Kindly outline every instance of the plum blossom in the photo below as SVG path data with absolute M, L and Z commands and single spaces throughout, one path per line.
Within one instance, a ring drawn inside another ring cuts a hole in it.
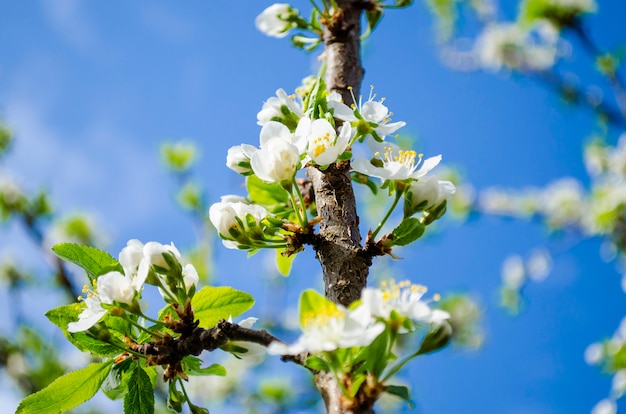
M 309 315 L 304 315 L 303 333 L 295 343 L 290 345 L 279 342 L 272 342 L 267 350 L 269 354 L 278 355 L 295 355 L 303 352 L 316 353 L 327 351 L 333 351 L 339 348 L 346 348 L 366 346 L 372 343 L 375 338 L 383 332 L 385 325 L 379 322 L 373 323 L 371 316 L 363 311 L 351 311 L 340 305 L 333 304 L 324 307 Z
M 408 281 L 404 281 L 397 284 L 392 279 L 389 283 L 383 282 L 381 289 L 373 288 L 365 288 L 362 293 L 362 307 L 368 310 L 371 315 L 385 319 L 389 319 L 393 312 L 417 322 L 438 324 L 449 318 L 450 314 L 445 311 L 437 309 L 431 309 L 427 301 L 422 300 L 423 295 L 428 291 L 425 286 L 412 284 Z
M 296 135 L 305 133 L 308 144 L 308 156 L 317 164 L 323 166 L 329 165 L 337 161 L 338 157 L 347 149 L 352 133 L 352 129 L 348 123 L 344 123 L 341 127 L 338 135 L 330 122 L 325 119 L 318 119 L 312 120 L 304 118 L 300 121 Z
M 452 182 L 439 180 L 434 176 L 426 176 L 419 180 L 412 182 L 407 192 L 407 198 L 410 202 L 411 211 L 427 210 L 431 208 L 439 205 L 452 197 L 456 191 L 456 188 Z
M 390 146 L 385 148 L 385 152 L 383 158 L 376 158 L 377 165 L 363 158 L 356 158 L 352 164 L 353 169 L 358 172 L 366 175 L 379 178 L 383 180 L 397 180 L 418 179 L 425 176 L 431 170 L 438 165 L 441 160 L 441 155 L 428 158 L 422 161 L 423 155 L 419 154 L 412 150 L 398 150 L 396 155 L 393 148 Z M 375 156 L 379 157 L 381 153 L 376 153 Z
M 68 323 L 68 332 L 80 332 L 90 328 L 106 315 L 107 311 L 101 304 L 113 305 L 116 302 L 128 305 L 133 305 L 136 301 L 136 294 L 141 291 L 145 279 L 139 276 L 135 277 L 115 271 L 112 271 L 98 277 L 94 283 L 94 292 L 90 291 L 88 287 L 83 288 L 83 292 L 88 293 L 88 297 L 84 300 L 86 307 L 79 315 L 79 321 Z
M 231 147 L 228 151 L 226 163 L 227 167 L 236 172 L 243 175 L 248 175 L 252 173 L 252 170 L 250 166 L 250 158 L 256 150 L 254 146 L 247 144 L 242 144 L 240 145 Z
M 263 105 L 261 110 L 257 115 L 257 125 L 263 125 L 268 122 L 280 120 L 285 121 L 293 119 L 299 120 L 303 114 L 303 105 L 299 94 L 287 95 L 284 89 L 281 88 L 276 91 L 276 97 L 270 97 Z
M 292 8 L 289 4 L 281 3 L 276 3 L 266 8 L 261 14 L 256 17 L 255 22 L 257 29 L 266 35 L 272 37 L 281 38 L 287 36 L 290 29 L 293 28 L 293 23 L 289 21 L 298 15 L 298 11 Z
M 492 24 L 486 27 L 476 41 L 475 52 L 479 62 L 483 67 L 496 71 L 505 68 L 525 70 L 547 70 L 555 63 L 557 52 L 558 30 L 547 21 L 537 21 L 530 29 L 524 28 L 516 24 L 510 23 Z
M 384 104 L 384 98 L 377 101 L 373 100 L 376 96 L 373 92 L 373 85 L 370 90 L 370 94 L 367 101 L 364 104 L 360 96 L 355 110 L 343 103 L 341 95 L 336 92 L 332 92 L 327 99 L 329 107 L 333 109 L 335 118 L 348 122 L 350 122 L 360 130 L 363 129 L 365 134 L 374 132 L 381 137 L 395 133 L 397 130 L 406 125 L 405 121 L 390 122 L 392 114 Z M 362 119 L 355 115 L 356 110 Z
M 257 176 L 262 180 L 271 183 L 279 183 L 292 181 L 300 163 L 300 155 L 297 147 L 284 139 L 277 137 L 272 138 L 265 142 L 262 148 L 254 153 L 250 161 L 252 169 Z
M 263 207 L 259 205 L 249 204 L 238 202 L 218 202 L 210 206 L 209 214 L 210 221 L 217 230 L 222 240 L 224 246 L 230 249 L 238 249 L 242 243 L 248 245 L 254 244 L 254 239 L 255 235 L 248 226 L 249 220 L 253 220 L 256 224 L 257 230 L 262 227 L 261 222 L 269 216 L 269 212 Z

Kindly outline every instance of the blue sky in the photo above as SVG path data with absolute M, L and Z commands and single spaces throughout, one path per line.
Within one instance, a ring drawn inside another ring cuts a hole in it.
M 106 232 L 111 252 L 116 253 L 130 238 L 171 242 L 184 249 L 195 241 L 192 224 L 171 199 L 172 184 L 158 158 L 160 142 L 183 139 L 196 141 L 201 153 L 196 170 L 212 202 L 229 193 L 243 194 L 240 177 L 225 167 L 226 150 L 233 145 L 258 142 L 257 110 L 278 88 L 292 90 L 317 67 L 317 54 L 307 55 L 290 47 L 287 41 L 264 37 L 254 29 L 254 16 L 271 3 L 256 1 L 202 2 L 47 1 L 4 2 L 0 41 L 0 114 L 16 135 L 13 152 L 0 167 L 28 190 L 48 189 L 59 211 L 88 211 Z M 611 335 L 623 315 L 624 298 L 614 265 L 601 262 L 599 240 L 555 239 L 546 242 L 547 232 L 540 225 L 493 218 L 479 218 L 464 225 L 444 225 L 441 232 L 402 250 L 403 261 L 388 263 L 395 271 L 440 293 L 466 291 L 479 301 L 484 311 L 485 346 L 477 352 L 447 350 L 413 363 L 410 380 L 420 413 L 584 413 L 609 392 L 611 380 L 583 362 L 583 352 L 589 343 Z M 422 3 L 405 10 L 389 12 L 363 48 L 364 93 L 372 83 L 394 113 L 394 119 L 408 122 L 404 132 L 416 138 L 417 150 L 427 155 L 443 154 L 445 164 L 458 167 L 478 189 L 494 186 L 542 186 L 563 175 L 585 178 L 581 147 L 595 127 L 595 119 L 585 111 L 564 106 L 556 96 L 529 80 L 485 72 L 455 72 L 442 65 L 431 18 Z M 525 290 L 529 301 L 521 315 L 513 319 L 497 306 L 501 261 L 512 252 L 524 255 L 541 244 L 555 253 L 554 269 L 548 279 Z M 215 254 L 219 281 L 254 293 L 263 292 L 264 275 L 255 275 L 253 270 L 265 265 L 262 255 L 245 261 L 245 253 L 217 248 Z M 587 20 L 593 37 L 604 47 L 617 47 L 625 14 L 623 5 L 617 0 L 601 2 L 599 14 Z M 19 229 L 11 225 L 0 234 L 0 257 L 17 256 L 25 263 L 33 253 Z M 297 259 L 290 286 L 319 288 L 321 282 L 309 249 Z M 574 53 L 566 62 L 584 81 L 597 79 L 587 57 Z M 310 3 L 299 0 L 295 5 L 308 13 Z M 295 304 L 298 293 L 290 293 L 285 302 Z M 617 130 L 608 137 L 615 143 Z

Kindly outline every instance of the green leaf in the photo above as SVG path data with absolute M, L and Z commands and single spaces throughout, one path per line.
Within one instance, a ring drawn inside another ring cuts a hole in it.
M 91 282 L 97 277 L 110 271 L 115 270 L 122 272 L 123 270 L 119 262 L 108 253 L 93 247 L 71 243 L 61 243 L 52 247 L 52 249 L 58 257 L 69 262 L 76 264 L 85 270 Z
M 424 234 L 425 228 L 424 224 L 421 223 L 419 219 L 411 217 L 412 218 L 405 218 L 392 232 L 393 237 L 392 241 L 392 245 L 403 246 L 413 242 L 418 239 Z
M 392 385 L 388 385 L 385 391 L 389 394 L 396 396 L 406 401 L 411 409 L 415 408 L 415 403 L 411 400 L 410 396 L 410 392 L 408 387 L 404 386 Z
M 250 294 L 228 287 L 215 287 L 205 286 L 193 296 L 191 303 L 196 319 L 198 319 L 201 327 L 206 328 L 214 327 L 220 320 L 235 317 L 250 309 L 254 303 L 254 299 Z
M 137 362 L 135 370 L 133 370 L 128 383 L 128 392 L 125 396 L 124 401 L 124 414 L 154 414 L 154 389 L 148 375 Z
M 199 358 L 191 356 L 187 356 L 181 361 L 184 369 L 186 373 L 190 375 L 203 376 L 213 375 L 220 376 L 226 376 L 226 369 L 222 366 L 218 364 L 213 364 L 205 368 L 201 368 L 202 360 Z
M 284 208 L 284 207 L 289 201 L 287 192 L 277 183 L 266 183 L 254 175 L 249 175 L 246 180 L 246 185 L 250 199 L 254 204 L 259 204 L 267 208 L 271 213 Z
M 98 356 L 111 356 L 119 354 L 120 349 L 108 343 L 95 338 L 85 332 L 69 333 L 66 328 L 70 322 L 74 322 L 78 320 L 78 315 L 82 310 L 74 303 L 69 305 L 65 305 L 49 310 L 45 315 L 52 323 L 60 328 L 68 341 L 69 341 L 80 350 L 84 352 L 89 352 L 93 355 Z
M 71 372 L 57 379 L 47 387 L 40 391 L 30 395 L 21 402 L 17 409 L 16 414 L 47 414 L 60 413 L 64 411 L 70 410 L 79 405 L 92 398 L 98 390 L 110 371 L 113 360 L 102 363 L 93 363 L 82 369 Z
M 292 266 L 293 260 L 295 259 L 296 253 L 286 256 L 282 255 L 282 252 L 277 248 L 276 262 L 276 266 L 278 271 L 281 275 L 286 277 L 289 276 Z

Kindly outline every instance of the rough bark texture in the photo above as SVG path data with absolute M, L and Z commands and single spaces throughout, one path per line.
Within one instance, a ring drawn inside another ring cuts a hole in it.
M 309 167 L 308 173 L 314 188 L 317 209 L 322 221 L 320 225 L 320 242 L 315 245 L 316 254 L 323 271 L 326 296 L 333 301 L 347 306 L 360 297 L 361 290 L 365 287 L 371 260 L 364 252 L 361 241 L 355 198 L 350 177 L 350 162 L 342 162 L 322 171 L 315 167 Z M 340 92 L 345 103 L 349 104 L 353 102 L 349 86 L 358 97 L 363 71 L 360 61 L 360 19 L 362 11 L 362 2 L 353 0 L 336 0 L 338 10 L 332 10 L 332 14 L 325 23 L 324 41 L 327 66 L 325 79 L 329 90 Z M 320 372 L 315 375 L 315 383 L 325 402 L 327 414 L 363 414 L 374 413 L 371 407 L 373 401 L 357 405 L 357 397 L 352 400 L 344 398 L 340 388 L 332 374 L 325 372 Z
M 365 287 L 370 261 L 363 253 L 356 210 L 356 204 L 349 172 L 351 167 L 347 161 L 333 166 L 322 172 L 313 166 L 308 169 L 308 174 L 313 184 L 318 213 L 322 218 L 320 229 L 321 242 L 316 247 L 316 253 L 323 270 L 326 296 L 335 302 L 347 305 L 360 297 L 361 290 Z M 351 0 L 336 1 L 340 10 L 334 10 L 332 15 L 326 23 L 324 38 L 327 65 L 326 82 L 329 89 L 341 93 L 345 103 L 353 103 L 348 87 L 352 87 L 355 94 L 359 92 L 363 71 L 360 62 L 360 18 L 362 9 L 357 1 Z

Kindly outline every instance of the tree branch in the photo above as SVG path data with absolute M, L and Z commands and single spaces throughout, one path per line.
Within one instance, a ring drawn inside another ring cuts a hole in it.
M 350 162 L 340 162 L 323 171 L 313 166 L 308 168 L 307 173 L 313 185 L 318 213 L 322 220 L 320 224 L 320 241 L 314 247 L 323 272 L 326 296 L 335 302 L 346 306 L 360 297 L 360 292 L 365 286 L 371 260 L 363 252 L 355 199 L 350 176 Z M 352 0 L 337 0 L 338 9 L 331 9 L 331 15 L 323 21 L 325 28 L 323 36 L 327 64 L 326 81 L 328 88 L 341 94 L 347 104 L 354 102 L 349 87 L 358 95 L 363 73 L 360 61 L 360 19 L 362 11 L 362 3 Z

